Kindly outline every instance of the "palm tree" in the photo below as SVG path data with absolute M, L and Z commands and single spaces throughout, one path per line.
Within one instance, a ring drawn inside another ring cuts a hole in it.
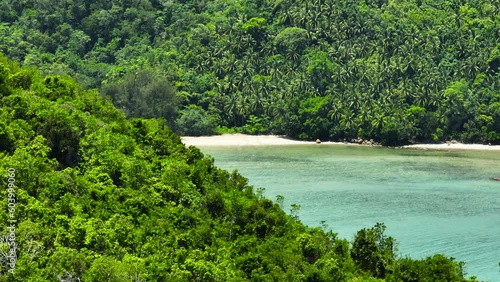
M 227 83 L 227 81 L 219 79 L 215 83 L 215 87 L 220 94 L 221 95 L 225 95 L 226 93 L 226 89 L 228 88 Z
M 231 77 L 238 90 L 242 90 L 247 82 L 248 78 L 248 73 L 244 72 L 240 66 L 239 68 L 238 66 L 237 71 L 234 72 Z
M 246 118 L 249 115 L 250 111 L 250 106 L 249 99 L 246 95 L 242 95 L 242 93 L 241 92 L 237 92 L 237 112 L 240 117 L 241 117 L 241 121 L 240 125 L 243 126 L 245 122 Z
M 328 19 L 333 18 L 332 15 L 335 12 L 336 8 L 335 1 L 333 0 L 326 0 L 321 6 L 320 4 L 321 13 L 325 15 Z
M 372 120 L 373 120 L 372 109 L 367 103 L 366 103 L 361 106 L 358 117 L 359 118 L 359 122 L 358 123 L 360 127 L 360 128 L 364 129 L 365 133 L 369 127 Z
M 235 62 L 236 60 L 235 55 L 228 52 L 227 52 L 222 60 L 223 63 L 222 63 L 224 67 L 223 68 L 224 72 L 227 73 L 231 74 L 232 73 L 236 70 L 236 66 Z
M 355 124 L 355 116 L 354 112 L 347 108 L 345 108 L 343 112 L 340 124 L 340 126 L 344 129 L 348 136 L 353 137 L 354 129 L 356 125 Z
M 293 12 L 290 8 L 289 6 L 288 6 L 284 8 L 282 13 L 278 18 L 278 23 L 282 25 L 286 25 L 286 26 L 290 25 L 294 16 Z
M 328 114 L 332 120 L 332 121 L 337 122 L 341 120 L 342 114 L 342 105 L 339 101 L 335 100 L 332 102 L 331 109 Z
M 272 55 L 272 54 L 276 52 L 275 48 L 274 48 L 273 44 L 269 43 L 264 44 L 260 49 L 259 53 L 264 57 L 268 57 Z
M 294 62 L 297 62 L 301 57 L 301 55 L 295 50 L 288 50 L 288 52 L 286 53 L 286 57 L 289 61 L 290 60 Z
M 309 7 L 308 2 L 305 2 L 305 6 L 295 12 L 293 16 L 293 22 L 295 23 L 302 28 L 306 28 L 306 24 L 309 20 L 308 17 L 309 11 Z
M 275 67 L 271 66 L 270 69 L 269 74 L 272 80 L 279 80 L 283 75 L 283 73 L 279 67 Z
M 266 106 L 267 105 L 266 100 L 259 92 L 255 92 L 251 94 L 249 98 L 250 105 L 250 109 L 255 115 L 259 115 L 263 113 Z
M 304 73 L 300 73 L 298 77 L 294 80 L 298 92 L 301 93 L 305 92 L 308 88 L 308 79 Z
M 388 120 L 387 116 L 379 109 L 375 112 L 375 113 L 374 117 L 371 123 L 372 127 L 378 131 L 379 132 L 384 127 Z
M 225 96 L 226 98 L 224 102 L 224 110 L 232 119 L 233 126 L 236 126 L 236 119 L 238 103 L 238 97 L 235 95 L 228 95 L 230 96 Z
M 232 76 L 228 78 L 230 79 L 226 79 L 227 77 L 225 78 L 226 82 L 226 88 L 227 86 L 225 93 L 227 94 L 231 94 L 238 89 L 238 86 L 235 81 L 233 76 Z

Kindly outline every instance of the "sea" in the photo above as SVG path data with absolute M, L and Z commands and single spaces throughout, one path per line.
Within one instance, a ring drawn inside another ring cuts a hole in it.
M 289 214 L 292 204 L 300 205 L 299 218 L 304 224 L 314 227 L 325 225 L 340 237 L 352 240 L 358 230 L 371 227 L 380 222 L 387 226 L 386 235 L 394 237 L 398 243 L 398 256 L 420 259 L 439 253 L 465 263 L 465 269 L 468 277 L 475 276 L 481 281 L 500 282 L 500 181 L 492 181 L 491 177 L 500 176 L 500 151 L 436 151 L 345 145 L 304 144 L 298 145 L 199 147 L 202 152 L 213 157 L 217 166 L 230 171 L 236 170 L 245 177 L 255 189 L 264 188 L 264 195 L 274 201 L 279 194 L 285 198 L 285 209 Z

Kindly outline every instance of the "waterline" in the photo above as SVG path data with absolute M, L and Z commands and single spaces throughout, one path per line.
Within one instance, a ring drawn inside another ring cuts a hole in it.
M 355 232 L 359 229 L 372 226 L 377 222 L 384 222 L 388 227 L 386 233 L 398 239 L 400 255 L 421 258 L 438 252 L 465 262 L 469 273 L 487 281 L 500 281 L 498 263 L 500 259 L 498 244 L 500 240 L 500 183 L 488 179 L 500 174 L 500 152 L 461 151 L 447 152 L 437 152 L 354 146 L 290 146 L 232 147 L 201 147 L 202 151 L 211 154 L 219 167 L 231 170 L 236 169 L 249 180 L 252 186 L 266 188 L 265 195 L 274 200 L 278 194 L 285 196 L 285 211 L 293 202 L 302 206 L 298 216 L 304 223 L 313 226 L 319 226 L 322 220 L 341 237 L 352 239 Z

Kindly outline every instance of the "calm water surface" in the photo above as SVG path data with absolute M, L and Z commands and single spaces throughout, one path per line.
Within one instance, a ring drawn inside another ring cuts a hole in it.
M 332 230 L 344 238 L 352 239 L 356 231 L 383 222 L 387 225 L 387 234 L 396 238 L 399 243 L 399 255 L 422 258 L 439 252 L 465 262 L 467 273 L 487 281 L 500 282 L 500 182 L 488 180 L 493 176 L 500 176 L 500 152 L 459 151 L 449 152 L 437 152 L 335 145 L 288 145 L 283 146 L 215 147 L 199 147 L 202 151 L 214 157 L 217 166 L 231 171 L 236 170 L 249 179 L 251 186 L 266 188 L 265 195 L 274 200 L 277 195 L 283 195 L 287 206 L 293 203 L 301 205 L 299 216 L 304 223 L 311 226 L 319 226 L 323 219 Z

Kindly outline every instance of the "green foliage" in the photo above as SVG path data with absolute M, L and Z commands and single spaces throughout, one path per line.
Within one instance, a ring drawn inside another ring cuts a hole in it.
M 237 128 L 229 128 L 225 126 L 217 126 L 216 131 L 219 134 L 232 134 L 237 133 Z
M 309 1 L 173 1 L 125 1 L 99 3 L 92 1 L 77 3 L 28 1 L 22 5 L 12 0 L 0 1 L 0 52 L 25 65 L 39 67 L 49 78 L 36 84 L 29 80 L 30 71 L 20 72 L 10 63 L 0 62 L 0 96 L 9 95 L 11 90 L 4 83 L 27 90 L 44 88 L 46 97 L 54 99 L 80 90 L 62 87 L 66 76 L 73 76 L 87 89 L 97 88 L 130 117 L 162 117 L 172 128 L 178 116 L 177 109 L 186 109 L 193 105 L 201 107 L 217 120 L 217 127 L 240 128 L 244 132 L 284 134 L 294 138 L 339 140 L 357 138 L 371 139 L 387 145 L 456 139 L 466 142 L 500 143 L 500 128 L 493 103 L 498 103 L 500 58 L 500 46 L 496 37 L 500 31 L 500 21 L 495 5 L 485 0 L 455 2 L 447 0 L 429 2 L 414 0 L 398 3 L 379 0 L 358 0 L 347 2 L 339 0 Z M 300 102 L 314 97 L 327 97 L 327 114 L 315 118 L 298 115 Z M 256 118 L 266 120 L 262 129 L 255 129 Z M 424 109 L 424 113 L 412 111 L 415 107 Z M 442 137 L 436 134 L 437 129 L 444 131 Z M 63 88 L 70 92 L 60 93 Z
M 177 113 L 178 101 L 176 94 L 173 88 L 164 76 L 159 75 L 148 69 L 144 69 L 134 73 L 129 73 L 121 80 L 117 82 L 107 84 L 103 87 L 102 92 L 105 97 L 109 96 L 116 107 L 123 110 L 129 118 L 135 117 L 152 118 L 164 118 L 171 126 Z
M 307 73 L 311 80 L 312 85 L 319 94 L 324 95 L 329 85 L 333 83 L 332 78 L 333 74 L 336 70 L 333 64 L 330 60 L 325 52 L 321 51 L 316 51 L 308 54 L 309 64 L 307 68 Z
M 368 272 L 375 277 L 380 278 L 384 278 L 387 274 L 392 272 L 392 266 L 395 260 L 395 254 L 396 250 L 395 241 L 392 237 L 387 237 L 384 233 L 386 228 L 384 224 L 378 223 L 373 228 L 360 230 L 355 236 L 351 253 L 353 260 L 359 265 L 361 269 Z
M 258 117 L 251 115 L 250 115 L 249 119 L 248 119 L 246 124 L 242 127 L 242 132 L 245 133 L 254 135 L 257 134 L 263 134 L 267 132 L 269 132 L 270 124 L 269 118 L 265 116 L 263 117 Z
M 195 136 L 212 135 L 216 132 L 217 120 L 215 116 L 211 115 L 206 111 L 199 107 L 192 106 L 182 111 L 180 117 L 176 121 L 177 131 L 182 135 Z
M 14 147 L 14 135 L 11 128 L 9 127 L 4 123 L 0 123 L 0 151 L 3 151 L 12 152 Z
M 463 264 L 459 263 L 455 263 L 452 259 L 447 258 L 442 255 L 435 255 L 422 260 L 415 260 L 407 258 L 398 259 L 394 273 L 387 278 L 387 281 L 402 281 L 406 282 L 429 281 L 468 281 L 463 278 L 464 274 L 463 268 Z
M 500 67 L 500 45 L 496 45 L 494 49 L 491 52 L 490 56 L 487 61 L 489 68 L 493 71 L 497 73 Z
M 298 119 L 292 124 L 287 124 L 290 126 L 296 126 L 295 122 L 299 124 L 301 133 L 297 136 L 301 139 L 315 140 L 318 138 L 323 139 L 323 140 L 328 138 L 331 123 L 327 118 L 329 105 L 327 97 L 311 97 L 301 101 L 299 105 L 298 115 Z
M 84 91 L 72 79 L 55 76 L 44 77 L 30 69 L 21 68 L 1 58 L 10 67 L 5 69 L 5 78 L 17 73 L 26 73 L 26 81 L 31 81 L 30 91 L 25 84 L 11 80 L 5 85 L 11 92 L 1 98 L 0 117 L 0 172 L 15 168 L 17 265 L 15 275 L 8 274 L 5 257 L 0 258 L 0 281 L 270 281 L 377 281 L 374 277 L 385 277 L 394 281 L 411 281 L 417 274 L 419 281 L 464 281 L 462 265 L 442 256 L 435 256 L 424 261 L 416 261 L 409 259 L 395 260 L 394 240 L 384 235 L 385 226 L 378 224 L 374 228 L 361 230 L 355 238 L 352 250 L 346 240 L 339 239 L 330 231 L 305 226 L 299 220 L 299 205 L 291 205 L 290 216 L 282 210 L 283 197 L 278 197 L 276 204 L 264 197 L 260 189 L 256 195 L 246 179 L 235 171 L 231 173 L 215 167 L 213 158 L 205 156 L 195 147 L 186 148 L 162 119 L 125 118 L 125 114 L 111 105 L 95 91 Z M 215 122 L 205 121 L 211 117 L 200 108 L 191 106 L 183 113 L 185 126 L 197 132 L 215 128 Z M 301 115 L 310 117 L 317 113 L 326 114 L 327 97 L 312 97 L 301 103 Z M 7 209 L 0 209 L 0 228 L 5 236 L 9 215 Z M 0 205 L 7 206 L 8 189 L 0 189 Z M 265 118 L 253 117 L 250 124 L 255 128 L 265 122 Z M 7 177 L 1 177 L 0 186 L 7 187 Z M 95 25 L 113 25 L 113 22 L 94 22 Z M 132 86 L 127 82 L 119 82 L 119 87 Z M 8 246 L 2 242 L 0 249 L 5 252 Z M 190 128 L 188 116 L 194 121 Z M 149 89 L 149 79 L 144 88 Z M 416 108 L 412 113 L 422 112 Z
M 247 21 L 242 27 L 242 29 L 252 35 L 253 38 L 257 41 L 259 41 L 265 38 L 265 34 L 267 30 L 266 24 L 266 20 L 263 18 L 259 17 L 254 17 Z
M 306 48 L 308 44 L 307 31 L 304 29 L 296 27 L 287 27 L 278 34 L 276 35 L 275 42 L 277 46 L 282 52 L 295 54 L 300 55 L 305 48 Z M 297 56 L 292 58 L 298 58 Z

